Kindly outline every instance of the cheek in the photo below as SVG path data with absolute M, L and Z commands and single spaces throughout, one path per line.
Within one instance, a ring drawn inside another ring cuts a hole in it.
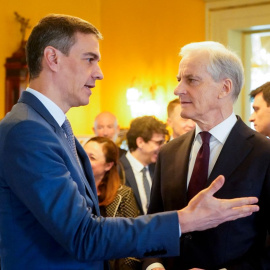
M 95 167 L 96 163 L 95 162 L 90 160 L 91 166 L 93 171 L 94 171 L 96 166 Z
M 93 173 L 95 174 L 99 174 L 104 172 L 104 166 L 101 164 L 97 162 L 98 163 L 94 163 L 92 167 Z
M 155 153 L 155 155 L 158 150 L 159 152 L 160 146 L 156 146 L 152 148 L 152 153 Z

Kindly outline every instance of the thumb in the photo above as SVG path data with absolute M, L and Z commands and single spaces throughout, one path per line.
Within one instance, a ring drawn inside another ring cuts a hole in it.
M 211 184 L 206 190 L 209 195 L 211 196 L 217 192 L 223 185 L 225 181 L 225 177 L 223 175 L 219 175 Z

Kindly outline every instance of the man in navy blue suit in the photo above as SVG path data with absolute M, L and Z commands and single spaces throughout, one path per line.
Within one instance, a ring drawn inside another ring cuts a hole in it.
M 256 197 L 220 201 L 212 196 L 224 184 L 224 177 L 220 176 L 211 186 L 193 199 L 188 206 L 180 211 L 173 211 L 161 214 L 140 217 L 136 219 L 114 218 L 104 218 L 100 216 L 95 185 L 89 159 L 78 141 L 71 136 L 65 114 L 70 108 L 88 104 L 91 91 L 95 86 L 96 80 L 101 80 L 103 75 L 98 64 L 100 59 L 99 42 L 101 35 L 97 29 L 89 23 L 78 18 L 64 15 L 49 15 L 41 20 L 31 33 L 27 45 L 27 59 L 30 75 L 30 84 L 10 113 L 0 122 L 0 253 L 2 269 L 93 269 L 98 270 L 107 268 L 106 259 L 132 256 L 139 257 L 162 256 L 176 256 L 179 252 L 179 235 L 186 232 L 214 227 L 226 221 L 250 215 L 260 207 L 251 204 L 258 202 Z

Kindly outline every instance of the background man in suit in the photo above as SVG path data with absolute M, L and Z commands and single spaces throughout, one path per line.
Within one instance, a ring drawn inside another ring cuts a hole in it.
M 164 123 L 152 116 L 144 116 L 136 118 L 131 122 L 130 127 L 126 135 L 129 149 L 126 155 L 123 155 L 120 160 L 123 166 L 124 172 L 125 170 L 126 185 L 132 188 L 138 205 L 140 210 L 140 214 L 146 214 L 148 208 L 150 197 L 150 191 L 152 184 L 152 180 L 154 172 L 154 163 L 156 162 L 159 151 L 165 141 L 165 137 L 168 132 Z
M 96 136 L 106 137 L 110 139 L 114 142 L 117 143 L 118 136 L 120 129 L 116 116 L 110 112 L 105 111 L 98 114 L 95 119 L 93 130 Z M 127 152 L 123 149 L 119 147 L 119 155 L 120 157 Z
M 172 133 L 170 137 L 170 141 L 171 140 L 178 137 L 195 128 L 195 122 L 190 119 L 186 119 L 181 117 L 181 106 L 180 102 L 178 98 L 176 98 L 168 103 L 167 110 L 167 117 L 168 115 L 167 121 L 167 125 L 172 129 Z
M 6 270 L 13 269 L 87 269 L 101 270 L 107 267 L 106 259 L 133 256 L 141 257 L 157 255 L 174 255 L 179 252 L 179 244 L 177 240 L 180 225 L 180 234 L 192 230 L 200 230 L 215 226 L 225 221 L 249 215 L 254 211 L 258 211 L 258 206 L 244 205 L 256 202 L 257 198 L 246 198 L 220 202 L 212 196 L 224 184 L 224 177 L 219 177 L 211 187 L 194 198 L 186 209 L 164 214 L 140 217 L 136 219 L 112 218 L 102 218 L 100 214 L 94 179 L 89 160 L 80 143 L 75 139 L 64 114 L 72 107 L 88 104 L 91 91 L 97 80 L 103 79 L 103 75 L 98 64 L 100 59 L 99 42 L 101 35 L 97 29 L 89 23 L 78 18 L 64 15 L 49 15 L 41 20 L 34 28 L 27 42 L 27 61 L 30 74 L 29 88 L 22 95 L 18 102 L 0 123 L 0 246 L 1 268 Z M 226 209 L 221 215 L 220 210 L 224 208 L 225 203 Z
M 251 115 L 249 119 L 249 121 L 254 123 L 254 128 L 260 133 L 266 136 L 270 137 L 270 82 L 266 82 L 266 83 L 262 85 L 254 90 L 250 92 L 250 95 L 253 100 L 253 107 L 254 111 Z
M 156 166 L 149 209 L 149 213 L 162 212 L 185 207 L 194 192 L 195 171 L 199 164 L 196 159 L 203 156 L 209 159 L 205 166 L 201 168 L 198 180 L 202 179 L 203 172 L 206 172 L 204 183 L 196 182 L 195 189 L 200 184 L 204 187 L 208 186 L 218 174 L 225 175 L 226 183 L 216 195 L 219 198 L 231 198 L 237 196 L 258 196 L 262 211 L 247 218 L 223 224 L 219 227 L 201 232 L 188 233 L 181 237 L 180 256 L 163 262 L 167 269 L 190 269 L 195 267 L 205 269 L 270 269 L 269 252 L 264 248 L 266 232 L 270 227 L 270 200 L 270 143 L 265 137 L 246 126 L 233 112 L 233 104 L 239 94 L 244 81 L 243 66 L 237 55 L 225 48 L 222 44 L 215 42 L 200 42 L 186 45 L 182 48 L 180 53 L 182 57 L 179 67 L 178 79 L 179 83 L 175 90 L 175 94 L 179 96 L 182 107 L 181 117 L 193 119 L 196 123 L 196 130 L 189 132 L 170 142 L 162 147 Z M 207 134 L 210 143 L 206 141 L 203 134 Z M 206 149 L 207 155 L 202 154 Z

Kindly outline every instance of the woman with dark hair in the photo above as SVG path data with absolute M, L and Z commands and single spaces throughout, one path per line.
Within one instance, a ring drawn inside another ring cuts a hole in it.
M 93 137 L 85 143 L 84 148 L 90 160 L 95 180 L 100 207 L 101 215 L 105 217 L 137 217 L 139 213 L 138 207 L 136 203 L 132 189 L 122 184 L 120 178 L 118 171 L 119 161 L 119 157 L 118 148 L 114 142 L 107 138 L 103 137 Z M 110 261 L 111 269 L 118 270 L 129 270 L 140 269 L 140 261 L 134 258 L 126 258 Z

